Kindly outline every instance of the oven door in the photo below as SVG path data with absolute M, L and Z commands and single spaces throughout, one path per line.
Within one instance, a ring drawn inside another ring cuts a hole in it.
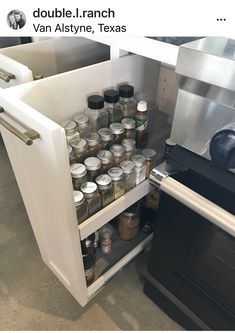
M 226 330 L 235 328 L 235 216 L 235 193 L 224 188 L 192 170 L 188 170 L 174 176 L 163 179 L 159 187 L 162 190 L 156 231 L 153 239 L 147 271 L 152 280 L 152 287 L 150 282 L 145 283 L 145 293 L 150 297 L 176 320 L 189 329 L 201 328 L 206 329 Z

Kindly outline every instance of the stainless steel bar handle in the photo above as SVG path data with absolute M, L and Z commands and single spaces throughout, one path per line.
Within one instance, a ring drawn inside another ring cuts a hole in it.
M 175 199 L 191 209 L 203 217 L 228 233 L 234 237 L 235 237 L 235 216 L 210 201 L 189 188 L 185 186 L 171 177 L 166 174 L 159 171 L 158 172 L 154 169 L 150 177 L 150 183 L 154 185 L 159 187 L 162 191 L 168 194 Z M 155 177 L 157 173 L 157 178 Z M 161 174 L 161 176 L 158 175 Z
M 27 145 L 32 145 L 34 140 L 38 138 L 39 138 L 39 133 L 34 130 L 29 128 L 25 125 L 24 126 L 26 130 L 27 131 L 23 132 L 20 131 L 4 119 L 1 117 L 1 113 L 5 112 L 4 111 L 4 109 L 0 107 L 0 125 L 4 126 L 7 129 L 12 133 L 15 135 Z M 22 126 L 22 123 L 19 124 Z M 15 122 L 15 119 L 14 120 Z
M 10 80 L 15 79 L 15 75 L 6 71 L 4 71 L 4 70 L 0 68 L 0 79 L 4 80 L 6 82 L 10 82 Z

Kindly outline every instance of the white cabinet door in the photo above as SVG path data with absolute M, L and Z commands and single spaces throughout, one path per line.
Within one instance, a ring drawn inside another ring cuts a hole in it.
M 81 305 L 85 305 L 87 301 L 87 292 L 79 238 L 79 234 L 76 222 L 76 216 L 73 204 L 73 197 L 70 174 L 68 159 L 66 155 L 66 139 L 62 128 L 58 125 L 12 95 L 12 91 L 0 89 L 0 105 L 4 108 L 5 112 L 0 114 L 0 117 L 17 126 L 9 117 L 13 117 L 39 133 L 40 138 L 36 139 L 31 146 L 28 146 L 3 126 L 0 126 L 1 131 L 14 172 L 23 197 L 36 239 L 40 249 L 42 257 L 44 261 Z M 70 197 L 65 198 L 65 192 L 67 197 L 69 192 Z

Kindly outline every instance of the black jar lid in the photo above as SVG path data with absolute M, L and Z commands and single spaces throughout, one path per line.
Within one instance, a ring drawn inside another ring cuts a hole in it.
M 121 85 L 119 88 L 119 93 L 121 97 L 128 98 L 133 97 L 134 93 L 134 87 L 130 85 Z
M 104 98 L 105 102 L 110 103 L 117 103 L 119 101 L 120 97 L 119 92 L 116 90 L 106 90 L 104 93 Z
M 88 107 L 91 109 L 100 109 L 104 107 L 104 98 L 102 96 L 98 95 L 91 95 L 93 96 L 89 96 L 87 100 L 88 102 Z

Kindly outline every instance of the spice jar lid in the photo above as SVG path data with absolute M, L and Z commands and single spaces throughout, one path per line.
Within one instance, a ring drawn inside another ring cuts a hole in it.
M 67 148 L 69 157 L 73 156 L 73 151 L 71 145 L 67 145 Z
M 101 164 L 100 160 L 96 157 L 89 157 L 84 160 L 85 167 L 86 165 L 87 170 L 94 171 L 100 169 L 101 165 Z
M 89 121 L 88 116 L 87 116 L 83 114 L 77 114 L 73 117 L 73 121 L 77 123 L 79 125 L 77 126 L 82 126 L 87 125 Z
M 87 144 L 86 140 L 85 140 L 82 138 L 75 138 L 77 139 L 73 139 L 70 143 L 75 152 L 82 152 L 87 146 Z
M 108 170 L 108 174 L 112 179 L 114 181 L 118 181 L 124 178 L 124 173 L 122 169 L 118 167 L 113 167 Z
M 73 178 L 80 178 L 86 175 L 87 173 L 87 171 L 85 165 L 84 165 L 80 163 L 75 163 L 70 166 L 71 174 Z
M 77 125 L 74 121 L 70 120 L 66 120 L 61 123 L 59 124 L 64 128 L 66 135 L 70 135 L 75 133 L 77 129 Z
M 85 138 L 89 146 L 92 147 L 98 144 L 100 141 L 99 135 L 95 132 L 92 132 L 90 133 L 85 136 Z
M 135 166 L 137 167 L 141 167 L 145 165 L 146 164 L 146 160 L 144 156 L 141 154 L 136 154 L 132 156 L 131 159 L 133 163 L 134 161 Z
M 120 163 L 120 166 L 123 171 L 128 174 L 133 172 L 135 169 L 135 164 L 131 161 L 127 160 L 129 161 L 124 161 Z
M 125 132 L 125 128 L 124 128 L 123 124 L 119 123 L 113 123 L 110 125 L 110 129 L 111 129 L 113 134 L 121 134 Z
M 139 210 L 137 205 L 135 204 L 131 206 L 120 214 L 123 215 L 127 217 L 129 217 L 138 216 L 139 214 Z
M 106 189 L 110 187 L 111 187 L 112 183 L 112 179 L 108 174 L 105 174 L 101 175 L 96 178 L 96 182 L 98 186 L 99 189 Z
M 128 138 L 126 138 L 122 140 L 121 143 L 125 148 L 127 152 L 128 151 L 135 149 L 136 145 L 136 141 L 134 139 Z
M 134 87 L 130 85 L 121 85 L 119 88 L 119 93 L 121 97 L 128 98 L 133 97 L 134 93 Z
M 113 155 L 110 151 L 106 150 L 102 150 L 98 152 L 97 157 L 98 158 L 100 159 L 102 165 L 103 164 L 107 164 L 111 163 L 113 159 Z
M 142 153 L 146 159 L 146 160 L 150 160 L 154 159 L 156 155 L 156 151 L 153 149 L 145 148 L 147 149 L 143 149 L 142 152 Z
M 93 96 L 89 96 L 87 100 L 88 102 L 88 107 L 91 109 L 100 109 L 104 107 L 104 98 L 102 96 L 98 95 L 91 95 Z
M 169 146 L 173 147 L 177 144 L 176 143 L 170 140 L 170 138 L 169 138 L 167 139 L 166 139 L 165 143 Z
M 81 191 L 73 191 L 74 199 L 75 206 L 77 206 L 81 205 L 84 201 L 85 200 L 84 195 Z
M 103 141 L 108 142 L 106 141 L 111 141 L 113 138 L 113 133 L 111 129 L 109 128 L 102 128 L 98 130 L 98 134 L 100 135 L 100 139 Z
M 137 109 L 138 111 L 143 112 L 147 111 L 147 102 L 145 101 L 139 101 L 137 105 Z
M 125 149 L 122 145 L 116 144 L 115 144 L 110 147 L 110 151 L 112 152 L 114 156 L 119 157 L 124 155 L 125 153 Z
M 104 98 L 105 102 L 110 103 L 117 103 L 119 101 L 120 97 L 118 90 L 106 90 L 104 93 Z
M 90 197 L 94 196 L 97 192 L 97 187 L 96 183 L 92 182 L 86 182 L 81 185 L 81 190 L 87 198 Z
M 132 118 L 123 118 L 121 121 L 121 122 L 123 125 L 125 129 L 134 129 L 136 127 L 135 122 L 136 121 Z

